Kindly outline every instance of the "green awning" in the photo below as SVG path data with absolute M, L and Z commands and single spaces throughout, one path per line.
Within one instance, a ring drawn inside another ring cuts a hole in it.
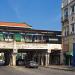
M 66 52 L 66 55 L 70 55 L 73 56 L 73 51 L 68 51 L 70 52 Z
M 3 41 L 3 33 L 0 32 L 0 41 Z
M 21 40 L 21 34 L 19 33 L 15 33 L 14 36 L 15 41 L 20 42 Z

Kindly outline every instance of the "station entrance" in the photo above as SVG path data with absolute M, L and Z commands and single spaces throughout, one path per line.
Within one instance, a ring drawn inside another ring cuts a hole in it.
M 47 50 L 45 49 L 28 49 L 22 50 L 24 49 L 20 49 L 19 48 L 18 53 L 21 53 L 22 58 L 24 58 L 26 63 L 26 61 L 28 61 L 32 61 L 32 60 L 37 62 L 39 65 L 44 66 L 45 66 L 46 62 L 44 61 L 46 61 L 46 57 L 45 57 L 47 53 Z M 24 53 L 25 53 L 25 54 L 24 55 Z
M 3 65 L 8 66 L 8 65 L 12 66 L 14 62 L 15 65 L 14 66 L 18 65 L 16 63 L 18 59 L 24 59 L 24 62 L 28 61 L 32 61 L 32 60 L 36 61 L 39 65 L 44 66 L 45 66 L 47 62 L 46 61 L 47 56 L 46 58 L 47 53 L 47 49 L 18 49 L 17 53 L 15 54 L 13 54 L 13 49 L 0 49 L 0 54 L 1 52 L 2 59 L 0 59 L 0 60 L 4 61 L 2 65 L 1 63 L 2 67 Z
M 13 50 L 11 49 L 0 49 L 0 66 L 5 66 L 9 65 L 12 57 L 12 54 Z

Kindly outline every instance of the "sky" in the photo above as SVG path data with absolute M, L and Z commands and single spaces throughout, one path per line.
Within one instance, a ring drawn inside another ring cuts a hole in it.
M 57 31 L 61 30 L 61 0 L 0 0 L 0 21 L 3 22 L 19 22 L 26 23 L 32 26 L 34 30 L 35 29 L 48 30 L 59 30 Z

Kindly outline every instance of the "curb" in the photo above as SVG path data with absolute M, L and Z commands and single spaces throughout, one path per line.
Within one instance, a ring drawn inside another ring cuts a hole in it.
M 55 67 L 57 68 L 53 67 L 46 67 L 48 66 L 44 67 L 44 68 L 48 68 L 58 70 L 70 71 L 75 72 L 75 68 L 63 68 Z M 16 69 L 18 68 L 20 70 L 24 68 L 25 67 L 20 67 L 16 66 L 18 67 L 10 66 Z
M 44 68 L 49 68 L 59 70 L 70 71 L 74 71 L 75 73 L 75 69 L 71 68 L 56 68 L 50 67 L 46 67 Z

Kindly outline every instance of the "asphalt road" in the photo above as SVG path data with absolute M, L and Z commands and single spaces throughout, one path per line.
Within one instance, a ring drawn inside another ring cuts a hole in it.
M 24 68 L 20 67 L 10 67 L 4 66 L 0 66 L 0 75 L 75 75 L 75 72 L 69 71 L 60 70 L 56 70 L 48 68 L 43 68 L 41 67 L 37 69 L 31 69 L 30 67 L 30 69 L 23 67 Z

